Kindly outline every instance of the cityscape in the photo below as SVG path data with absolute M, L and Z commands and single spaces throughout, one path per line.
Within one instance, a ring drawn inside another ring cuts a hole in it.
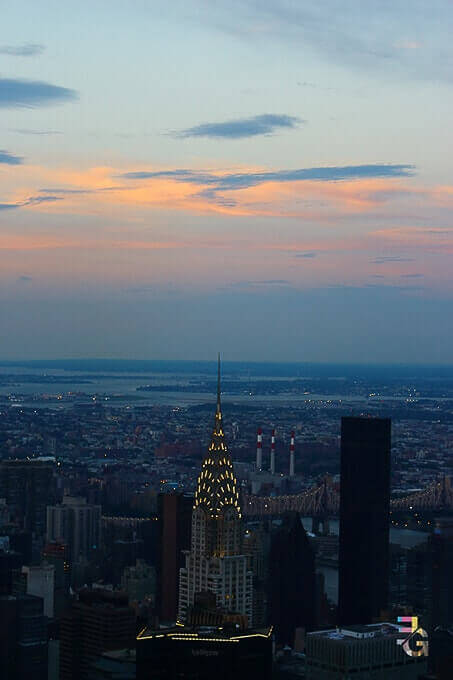
M 117 362 L 116 372 L 102 362 L 6 362 L 2 365 L 0 493 L 3 651 L 7 678 L 35 676 L 43 679 L 183 677 L 208 677 L 221 661 L 225 678 L 255 674 L 292 678 L 365 677 L 372 670 L 376 678 L 450 677 L 452 656 L 450 583 L 453 555 L 453 489 L 452 485 L 453 377 L 443 369 L 392 368 L 361 367 L 324 367 L 282 364 L 266 366 L 221 362 Z M 406 651 L 398 617 L 405 617 L 414 625 Z
M 453 0 L 322 0 L 16 0 L 2 3 L 0 18 L 0 527 L 0 680 L 453 680 Z

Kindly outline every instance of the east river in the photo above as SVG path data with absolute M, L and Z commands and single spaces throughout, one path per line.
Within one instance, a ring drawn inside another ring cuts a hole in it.
M 395 528 L 390 528 L 390 542 L 405 547 L 412 547 L 427 541 L 429 533 L 415 530 Z M 338 569 L 333 567 L 321 566 L 316 570 L 325 575 L 325 590 L 328 598 L 334 603 L 338 604 Z M 339 520 L 331 520 L 329 523 L 331 533 L 338 535 L 339 531 Z M 302 518 L 303 524 L 307 532 L 312 530 L 311 518 Z

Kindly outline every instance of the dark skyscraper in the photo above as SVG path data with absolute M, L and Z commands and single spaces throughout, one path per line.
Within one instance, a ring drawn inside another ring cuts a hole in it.
M 389 556 L 390 455 L 391 443 L 391 419 L 360 417 L 343 417 L 341 424 L 341 482 L 340 515 L 339 578 L 339 600 L 338 619 L 341 624 L 368 624 L 386 607 L 388 594 Z
M 90 666 L 103 652 L 116 649 L 130 648 L 134 645 L 136 619 L 134 611 L 128 604 L 127 594 L 119 591 L 95 590 L 86 589 L 79 592 L 77 600 L 73 602 L 71 607 L 63 616 L 61 620 L 60 637 L 60 680 L 84 680 L 90 677 Z
M 432 587 L 431 626 L 433 630 L 439 626 L 451 628 L 453 624 L 453 587 L 452 583 L 453 565 L 453 517 L 437 518 L 433 532 L 429 538 L 431 557 L 432 575 L 431 573 Z
M 41 461 L 13 460 L 7 460 L 0 463 L 0 498 L 5 498 L 7 505 L 11 507 L 13 518 L 20 528 L 33 532 L 36 536 L 43 537 L 45 533 L 46 523 L 46 506 L 51 504 L 55 501 L 54 469 L 53 465 Z
M 4 680 L 24 680 L 30 678 L 34 680 L 47 680 L 48 675 L 47 652 L 48 654 L 47 620 L 43 613 L 43 600 L 39 597 L 28 595 L 0 596 L 0 677 Z
M 269 560 L 268 620 L 275 626 L 276 641 L 294 646 L 294 636 L 296 628 L 301 627 L 308 629 L 313 629 L 315 622 L 316 601 L 315 603 L 316 589 L 314 554 L 298 513 L 285 515 L 281 526 L 272 533 Z
M 160 556 L 159 573 L 160 615 L 163 621 L 176 621 L 178 609 L 179 577 L 179 572 L 184 563 L 183 551 L 190 549 L 191 520 L 193 501 L 193 496 L 183 493 L 173 492 L 158 495 L 158 509 L 160 528 Z

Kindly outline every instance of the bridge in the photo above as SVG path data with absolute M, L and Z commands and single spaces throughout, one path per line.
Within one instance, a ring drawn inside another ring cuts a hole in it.
M 298 494 L 265 497 L 253 495 L 245 495 L 242 504 L 243 511 L 246 516 L 253 517 L 277 516 L 289 511 L 295 511 L 305 516 L 325 520 L 330 517 L 334 517 L 339 514 L 340 496 L 339 492 L 333 483 L 331 477 L 326 477 L 319 486 L 314 487 Z M 450 477 L 444 476 L 424 489 L 403 497 L 392 498 L 390 502 L 390 509 L 395 512 L 414 511 L 438 511 L 453 510 L 453 489 Z

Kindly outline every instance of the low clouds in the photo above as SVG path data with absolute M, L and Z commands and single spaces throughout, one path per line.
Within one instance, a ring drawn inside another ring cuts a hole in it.
M 174 136 L 178 138 L 206 138 L 229 139 L 240 139 L 263 135 L 270 135 L 279 130 L 284 129 L 291 129 L 295 128 L 304 121 L 296 117 L 287 115 L 267 114 L 263 114 L 252 117 L 232 120 L 216 123 L 205 123 L 176 132 Z
M 48 195 L 50 196 L 33 196 L 29 197 L 23 201 L 18 202 L 14 203 L 0 203 L 0 211 L 5 210 L 12 210 L 20 208 L 25 207 L 42 204 L 43 203 L 54 202 L 64 200 L 59 196 Z
M 84 194 L 89 194 L 94 192 L 88 189 L 82 189 L 60 188 L 43 188 L 39 189 L 40 193 L 49 194 L 73 195 Z
M 56 130 L 49 130 L 29 129 L 13 129 L 10 131 L 18 134 L 34 136 L 40 136 L 55 135 L 64 134 L 60 131 Z
M 371 260 L 371 264 L 377 264 L 396 263 L 413 262 L 415 259 L 406 257 L 398 256 L 379 256 Z
M 316 257 L 317 257 L 317 252 L 313 251 L 305 251 L 303 252 L 299 252 L 295 254 L 294 253 L 294 257 L 304 259 L 312 259 Z
M 15 165 L 19 165 L 23 163 L 23 158 L 15 155 L 5 150 L 0 150 L 0 164 Z
M 31 43 L 25 43 L 25 44 L 13 46 L 11 45 L 0 45 L 0 55 L 4 55 L 20 57 L 28 57 L 37 56 L 43 53 L 45 49 L 45 46 L 41 44 Z
M 44 106 L 55 103 L 70 101 L 76 99 L 77 95 L 75 91 L 67 88 L 54 85 L 42 81 L 15 79 L 0 78 L 0 108 L 9 108 L 26 107 L 31 108 L 39 106 Z
M 222 290 L 249 290 L 265 288 L 272 287 L 276 287 L 277 289 L 282 287 L 286 288 L 291 287 L 291 282 L 285 279 L 269 279 L 267 280 L 242 280 L 230 283 L 219 289 Z
M 119 177 L 129 180 L 171 179 L 177 182 L 187 183 L 205 187 L 200 195 L 207 199 L 215 200 L 218 192 L 240 190 L 271 182 L 281 183 L 306 181 L 333 182 L 347 180 L 378 178 L 392 178 L 413 176 L 415 167 L 411 165 L 395 164 L 376 164 L 372 165 L 346 166 L 338 167 L 338 166 L 262 172 L 251 172 L 216 174 L 208 172 L 179 169 L 159 171 L 141 171 L 124 173 Z

